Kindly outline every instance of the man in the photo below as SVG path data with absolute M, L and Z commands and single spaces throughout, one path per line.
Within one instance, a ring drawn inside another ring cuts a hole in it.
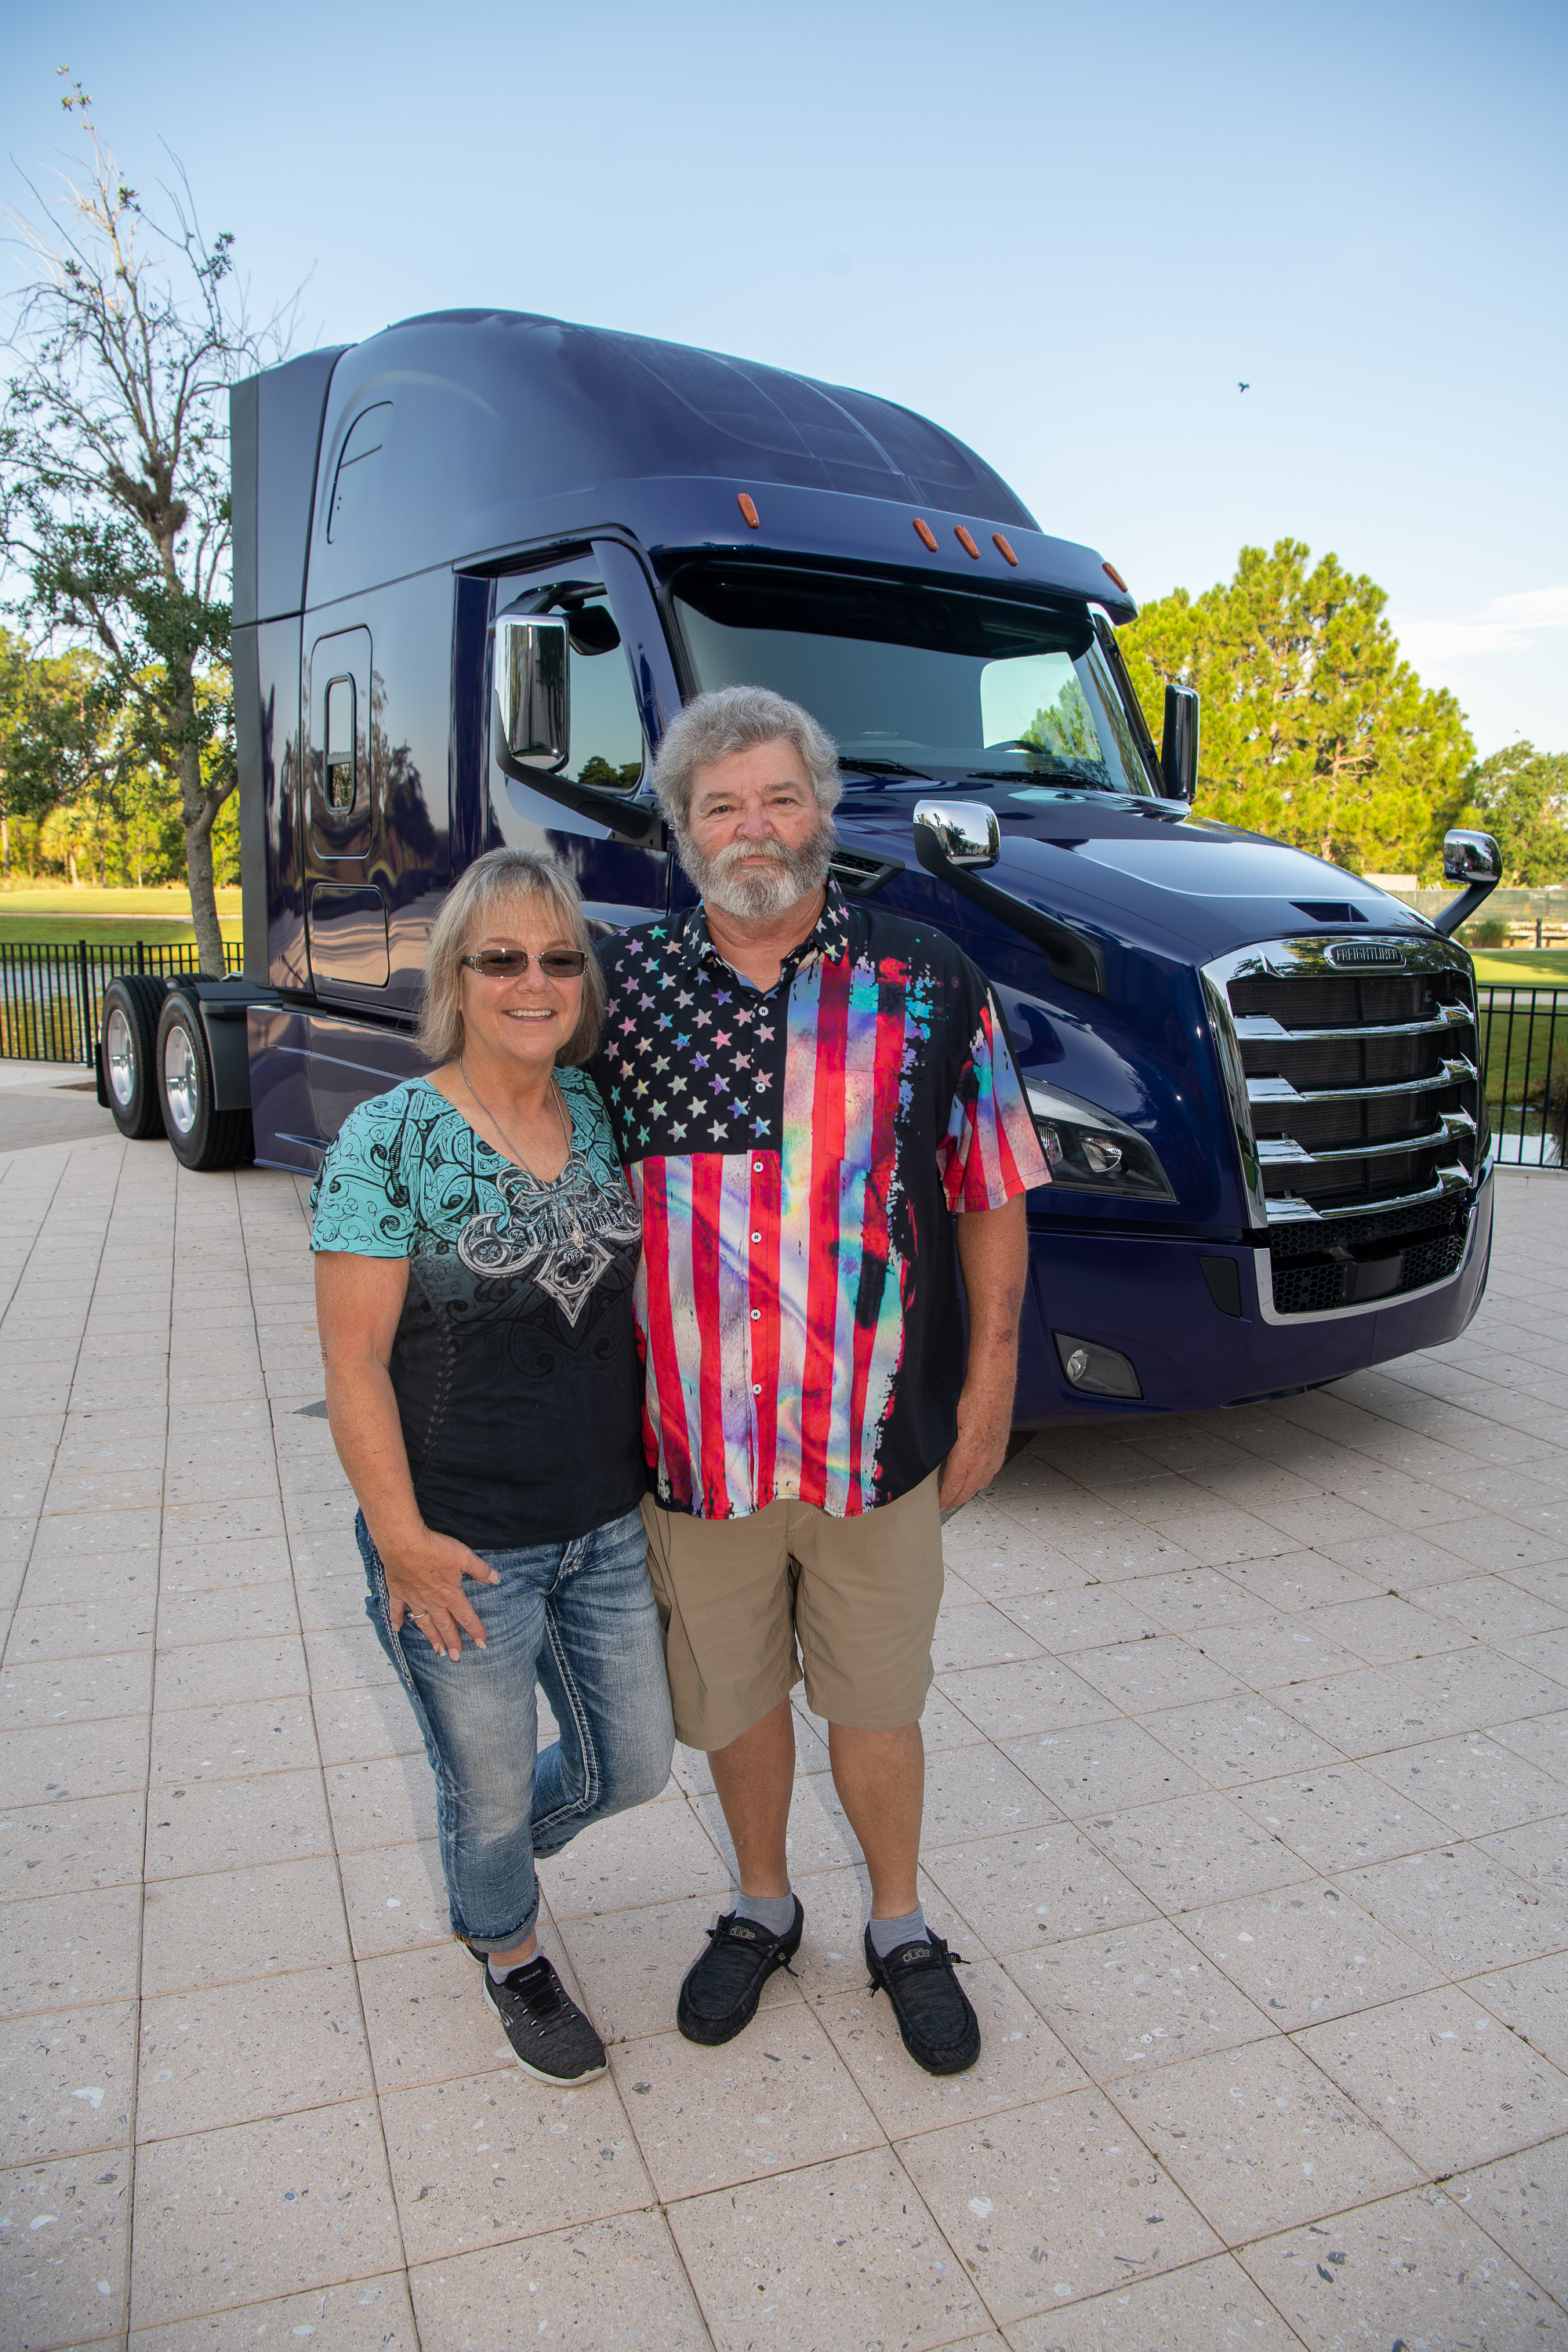
M 679 1738 L 706 1750 L 736 1854 L 741 1894 L 681 1985 L 677 2022 L 689 2040 L 724 2042 L 753 2017 L 765 1979 L 799 1948 L 805 1912 L 788 1880 L 784 1836 L 795 1761 L 790 1691 L 804 1671 L 808 1705 L 826 1720 L 834 1783 L 866 1857 L 873 1898 L 864 1945 L 873 1984 L 888 1990 L 907 2049 L 928 2072 L 961 2072 L 979 2054 L 979 2028 L 944 1940 L 926 1927 L 916 1885 L 923 1788 L 922 1712 L 942 1580 L 939 1514 L 963 1505 L 1001 1468 L 1009 1434 L 1026 1252 L 1024 1192 L 1048 1176 L 984 980 L 933 928 L 843 898 L 828 875 L 839 781 L 834 745 L 805 710 L 759 687 L 700 696 L 674 720 L 658 757 L 654 784 L 700 907 L 604 943 L 609 1011 L 599 1075 L 643 1217 L 644 1259 L 636 1296 L 656 1491 L 644 1505 Z M 970 1315 L 967 1363 L 953 1257 L 954 1233 Z

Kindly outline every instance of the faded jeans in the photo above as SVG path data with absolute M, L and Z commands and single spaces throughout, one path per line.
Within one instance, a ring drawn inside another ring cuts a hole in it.
M 406 1612 L 401 1633 L 393 1633 L 385 1572 L 361 1514 L 354 1528 L 369 1580 L 368 1615 L 414 1708 L 437 1780 L 438 1832 L 452 1928 L 481 1951 L 509 1951 L 527 1939 L 540 1905 L 534 1859 L 559 1852 L 587 1824 L 657 1796 L 667 1782 L 673 1748 L 673 1728 L 658 1617 L 647 1569 L 647 1539 L 640 1511 L 637 1510 L 571 1541 L 480 1554 L 500 1575 L 495 1586 L 465 1581 L 464 1591 L 486 1628 L 482 1651 L 466 1638 L 457 1664 L 434 1649 Z M 543 1689 L 560 1729 L 559 1740 L 537 1755 L 536 1682 Z

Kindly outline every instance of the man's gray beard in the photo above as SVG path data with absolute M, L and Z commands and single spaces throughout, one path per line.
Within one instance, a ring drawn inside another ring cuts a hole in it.
M 832 821 L 824 816 L 813 841 L 801 849 L 791 849 L 782 843 L 734 844 L 710 858 L 700 852 L 682 831 L 677 835 L 679 864 L 705 903 L 739 920 L 762 921 L 778 918 L 824 882 L 837 842 Z M 736 870 L 743 858 L 766 855 L 775 870 L 766 874 Z

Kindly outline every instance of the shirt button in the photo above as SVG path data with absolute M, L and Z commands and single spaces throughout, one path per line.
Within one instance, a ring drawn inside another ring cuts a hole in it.
M 760 1396 L 763 1391 L 761 1383 L 753 1384 L 752 1392 L 754 1396 Z
M 753 1163 L 753 1172 L 762 1173 L 763 1169 L 763 1163 L 759 1161 Z
M 752 1320 L 756 1320 L 761 1318 L 761 1310 L 753 1307 L 750 1312 Z
M 759 1244 L 763 1237 L 761 1231 L 755 1231 L 751 1234 L 751 1239 L 753 1244 Z

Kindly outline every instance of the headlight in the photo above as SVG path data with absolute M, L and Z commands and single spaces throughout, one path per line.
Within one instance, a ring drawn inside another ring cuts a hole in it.
M 1054 1184 L 1113 1196 L 1169 1200 L 1176 1197 L 1157 1156 L 1147 1141 L 1124 1121 L 1084 1099 L 1032 1077 L 1025 1078 L 1026 1094 Z

